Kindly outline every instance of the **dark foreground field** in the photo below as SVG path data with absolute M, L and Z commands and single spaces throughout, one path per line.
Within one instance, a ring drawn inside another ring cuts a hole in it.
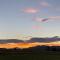
M 46 51 L 48 52 L 44 51 L 46 52 L 33 53 L 28 52 L 26 53 L 15 53 L 17 52 L 13 53 L 6 53 L 2 54 L 1 52 L 0 56 L 0 60 L 60 60 L 60 52 L 52 51 Z
M 37 47 L 32 47 L 25 49 L 15 48 L 11 49 L 1 48 L 0 51 L 0 60 L 60 60 L 60 46 L 35 46 Z

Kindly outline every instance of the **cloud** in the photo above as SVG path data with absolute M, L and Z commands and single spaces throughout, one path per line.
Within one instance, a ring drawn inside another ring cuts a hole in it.
M 50 16 L 52 17 L 48 17 L 51 19 L 60 19 L 60 16 Z
M 25 13 L 37 13 L 38 11 L 38 9 L 32 8 L 27 8 L 23 10 Z
M 50 19 L 46 18 L 41 20 L 43 21 L 42 22 L 48 21 Z
M 50 20 L 60 20 L 60 16 L 51 16 L 47 18 L 42 18 L 38 17 L 34 19 L 34 21 L 41 22 L 46 22 Z
M 59 4 L 57 5 L 52 5 L 50 9 L 50 11 L 56 12 L 60 12 L 60 5 Z
M 48 2 L 44 1 L 39 3 L 41 4 L 40 5 L 43 7 L 49 7 L 50 5 Z
M 43 29 L 42 28 L 41 26 L 35 26 L 37 25 L 31 27 L 35 30 Z
M 40 21 L 44 19 L 42 18 L 36 18 L 35 21 L 42 22 Z
M 49 20 L 49 18 L 36 18 L 35 21 L 40 22 L 45 22 Z
M 60 12 L 60 6 L 54 9 L 56 9 L 56 11 Z

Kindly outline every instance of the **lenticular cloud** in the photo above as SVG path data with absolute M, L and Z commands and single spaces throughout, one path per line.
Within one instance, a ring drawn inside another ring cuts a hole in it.
M 23 10 L 25 13 L 37 13 L 39 11 L 37 9 L 33 8 L 27 8 Z
M 52 17 L 45 18 L 41 18 L 39 17 L 34 19 L 34 21 L 39 22 L 46 22 L 50 20 L 60 20 L 60 16 L 50 16 Z

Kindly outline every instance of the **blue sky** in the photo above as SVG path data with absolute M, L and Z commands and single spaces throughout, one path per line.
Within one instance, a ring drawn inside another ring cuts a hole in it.
M 0 38 L 14 37 L 14 39 L 17 35 L 21 35 L 22 34 L 23 35 L 37 37 L 45 37 L 56 36 L 54 35 L 60 36 L 60 0 L 0 0 Z M 43 19 L 48 19 L 45 21 L 43 21 Z M 19 36 L 18 38 L 20 38 Z

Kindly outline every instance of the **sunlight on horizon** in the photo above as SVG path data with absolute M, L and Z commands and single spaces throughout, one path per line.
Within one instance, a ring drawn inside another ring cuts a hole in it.
M 6 49 L 13 48 L 19 48 L 23 49 L 24 48 L 28 48 L 38 46 L 60 46 L 60 41 L 56 42 L 44 43 L 37 42 L 31 43 L 12 43 L 0 44 L 0 48 L 8 48 Z

